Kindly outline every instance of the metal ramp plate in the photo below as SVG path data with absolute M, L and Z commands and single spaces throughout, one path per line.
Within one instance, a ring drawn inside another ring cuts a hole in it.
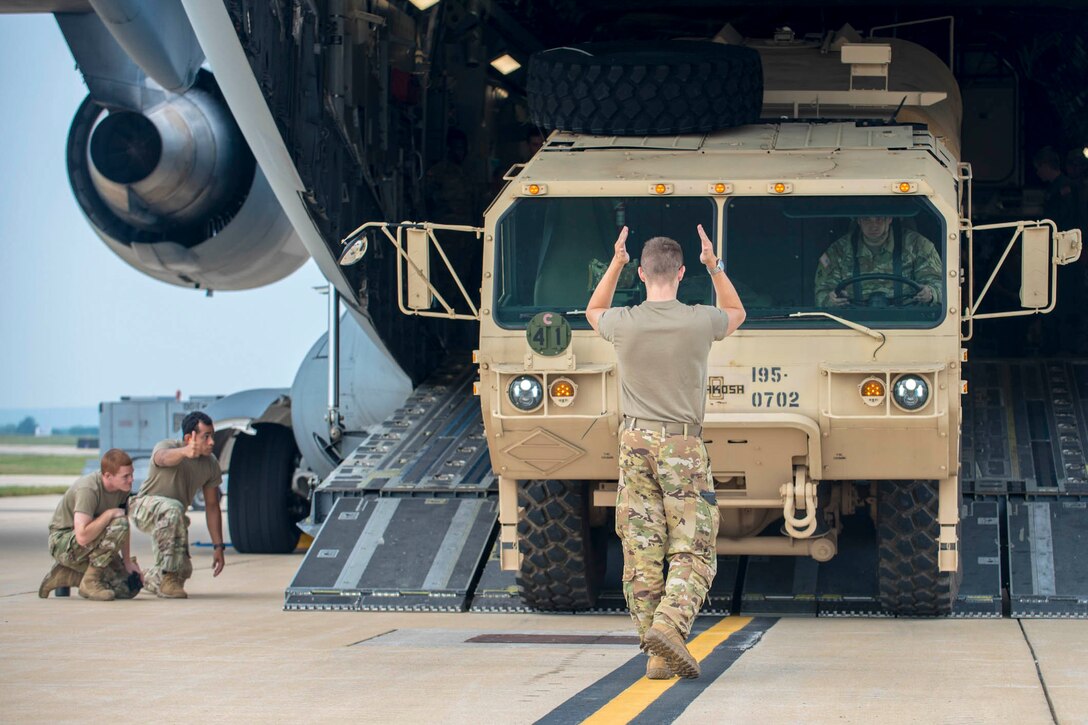
M 482 561 L 490 549 L 497 530 L 497 501 L 494 497 L 456 498 L 386 497 L 370 496 L 338 499 L 286 592 L 285 610 L 400 610 L 463 611 Z
M 491 469 L 479 400 L 471 392 L 476 373 L 471 368 L 459 367 L 438 373 L 416 388 L 403 405 L 361 442 L 318 487 L 314 495 L 313 524 L 322 524 L 337 500 L 346 496 L 481 496 L 497 490 L 496 477 Z
M 840 617 L 863 616 L 891 616 L 879 602 L 876 576 L 877 560 L 874 529 L 868 516 L 856 515 L 845 519 L 846 528 L 839 540 L 839 553 L 831 561 L 821 564 L 808 557 L 748 557 L 739 612 L 744 615 L 782 615 Z M 963 577 L 952 615 L 958 617 L 1001 617 L 1000 560 L 998 502 L 969 501 L 965 504 L 961 522 Z
M 858 515 L 846 518 L 844 531 L 838 542 L 839 552 L 830 562 L 821 564 L 808 557 L 782 557 L 748 556 L 739 611 L 744 615 L 768 614 L 810 616 L 880 616 L 884 613 L 877 599 L 875 542 L 875 532 L 868 517 Z
M 1084 553 L 1088 544 L 1088 499 L 1062 499 L 1053 500 L 1009 501 L 1007 509 L 1008 523 L 1010 580 L 1009 591 L 1012 617 L 1088 617 L 1088 568 L 1085 564 Z
M 973 362 L 964 367 L 970 391 L 963 405 L 962 476 L 965 493 L 1008 494 L 1088 495 L 1088 458 L 1085 453 L 1085 442 L 1088 438 L 1088 362 L 1062 360 L 1020 361 Z
M 1000 500 L 969 500 L 964 502 L 961 513 L 960 536 L 960 552 L 963 574 L 953 612 L 953 617 L 970 618 L 998 618 L 1002 616 L 1001 563 Z
M 528 612 L 532 610 L 523 604 L 518 593 L 515 571 L 504 571 L 500 568 L 499 551 L 500 543 L 497 536 L 475 589 L 469 610 L 475 612 Z

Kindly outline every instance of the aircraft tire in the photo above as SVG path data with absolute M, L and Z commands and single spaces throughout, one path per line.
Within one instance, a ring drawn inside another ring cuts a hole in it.
M 958 573 L 938 571 L 939 535 L 937 482 L 925 480 L 883 481 L 879 485 L 877 508 L 878 580 L 880 602 L 889 613 L 909 617 L 949 616 L 958 588 Z
M 295 523 L 305 516 L 306 508 L 305 501 L 291 490 L 291 480 L 297 465 L 299 455 L 291 428 L 274 424 L 256 424 L 257 435 L 238 434 L 231 454 L 228 485 L 228 519 L 231 544 L 240 553 L 290 553 L 297 547 L 301 532 Z
M 670 41 L 656 44 L 594 43 L 548 50 L 535 54 L 530 60 L 527 81 L 528 104 L 534 123 L 544 130 L 558 130 L 597 135 L 663 135 L 703 133 L 759 121 L 763 99 L 763 81 L 760 54 L 752 48 L 702 41 Z
M 516 577 L 521 599 L 529 607 L 544 611 L 576 611 L 590 609 L 595 605 L 604 564 L 604 546 L 597 547 L 589 522 L 589 491 L 587 483 L 576 481 L 540 480 L 519 482 L 518 502 L 524 511 L 518 522 L 519 549 L 523 556 L 521 568 Z

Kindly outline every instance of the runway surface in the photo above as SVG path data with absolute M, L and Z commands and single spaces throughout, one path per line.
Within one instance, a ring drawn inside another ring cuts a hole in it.
M 213 580 L 203 514 L 191 512 L 195 577 L 188 583 L 189 600 L 163 600 L 143 594 L 131 601 L 93 603 L 77 597 L 40 600 L 35 591 L 50 562 L 46 549 L 46 527 L 59 496 L 0 498 L 0 716 L 4 721 L 165 722 L 312 722 L 573 723 L 577 722 L 778 723 L 967 722 L 1088 723 L 1088 620 L 957 620 L 701 618 L 691 642 L 705 673 L 699 680 L 647 681 L 628 618 L 616 615 L 574 615 L 283 612 L 283 591 L 302 559 L 301 555 L 247 556 L 228 550 L 226 571 Z M 151 561 L 148 536 L 137 532 L 133 550 L 144 565 Z

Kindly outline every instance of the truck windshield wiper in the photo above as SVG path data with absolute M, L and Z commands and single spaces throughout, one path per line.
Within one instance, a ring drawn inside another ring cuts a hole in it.
M 749 320 L 784 320 L 792 318 L 807 317 L 824 317 L 837 322 L 849 328 L 857 331 L 878 340 L 884 341 L 886 338 L 884 334 L 863 325 L 833 314 L 822 311 L 803 312 L 799 311 L 794 313 L 785 314 L 758 316 L 749 316 Z
M 847 327 L 881 342 L 873 352 L 873 359 L 886 342 L 886 336 L 881 332 L 844 318 L 827 312 L 821 311 L 803 312 L 799 311 L 784 315 L 753 316 L 748 319 L 755 320 L 764 320 L 809 317 L 823 317 L 837 322 Z
M 824 317 L 837 322 L 849 328 L 883 342 L 886 338 L 884 334 L 871 328 L 836 315 L 824 311 L 804 312 L 797 311 L 786 316 L 790 318 L 809 317 Z
M 541 312 L 554 312 L 566 316 L 576 316 L 585 314 L 586 310 L 561 310 L 556 308 L 542 307 L 534 308 L 534 311 L 518 313 L 518 318 L 522 320 L 527 320 L 531 319 Z

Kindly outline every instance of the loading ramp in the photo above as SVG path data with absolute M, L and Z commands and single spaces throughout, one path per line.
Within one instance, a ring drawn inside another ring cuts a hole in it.
M 490 465 L 478 399 L 471 394 L 475 375 L 468 367 L 444 371 L 420 385 L 398 410 L 356 448 L 315 491 L 313 505 L 314 523 L 322 526 L 285 595 L 286 610 L 402 610 L 463 611 L 497 534 L 497 482 Z
M 518 597 L 514 573 L 499 569 L 497 531 L 497 481 L 490 467 L 478 398 L 471 393 L 475 370 L 463 368 L 442 372 L 421 385 L 396 413 L 357 447 L 315 492 L 314 518 L 322 527 L 285 595 L 286 610 L 407 610 L 509 612 L 528 611 Z M 964 398 L 960 546 L 963 573 L 953 617 L 1088 617 L 1088 543 L 1088 468 L 1084 445 L 1088 438 L 1088 361 L 975 361 L 967 367 L 970 394 Z M 720 557 L 717 576 L 703 613 L 811 616 L 889 616 L 877 599 L 875 531 L 867 516 L 855 514 L 840 539 L 838 556 L 824 564 L 802 557 Z M 618 543 L 612 536 L 596 612 L 625 612 L 619 577 L 623 565 Z

